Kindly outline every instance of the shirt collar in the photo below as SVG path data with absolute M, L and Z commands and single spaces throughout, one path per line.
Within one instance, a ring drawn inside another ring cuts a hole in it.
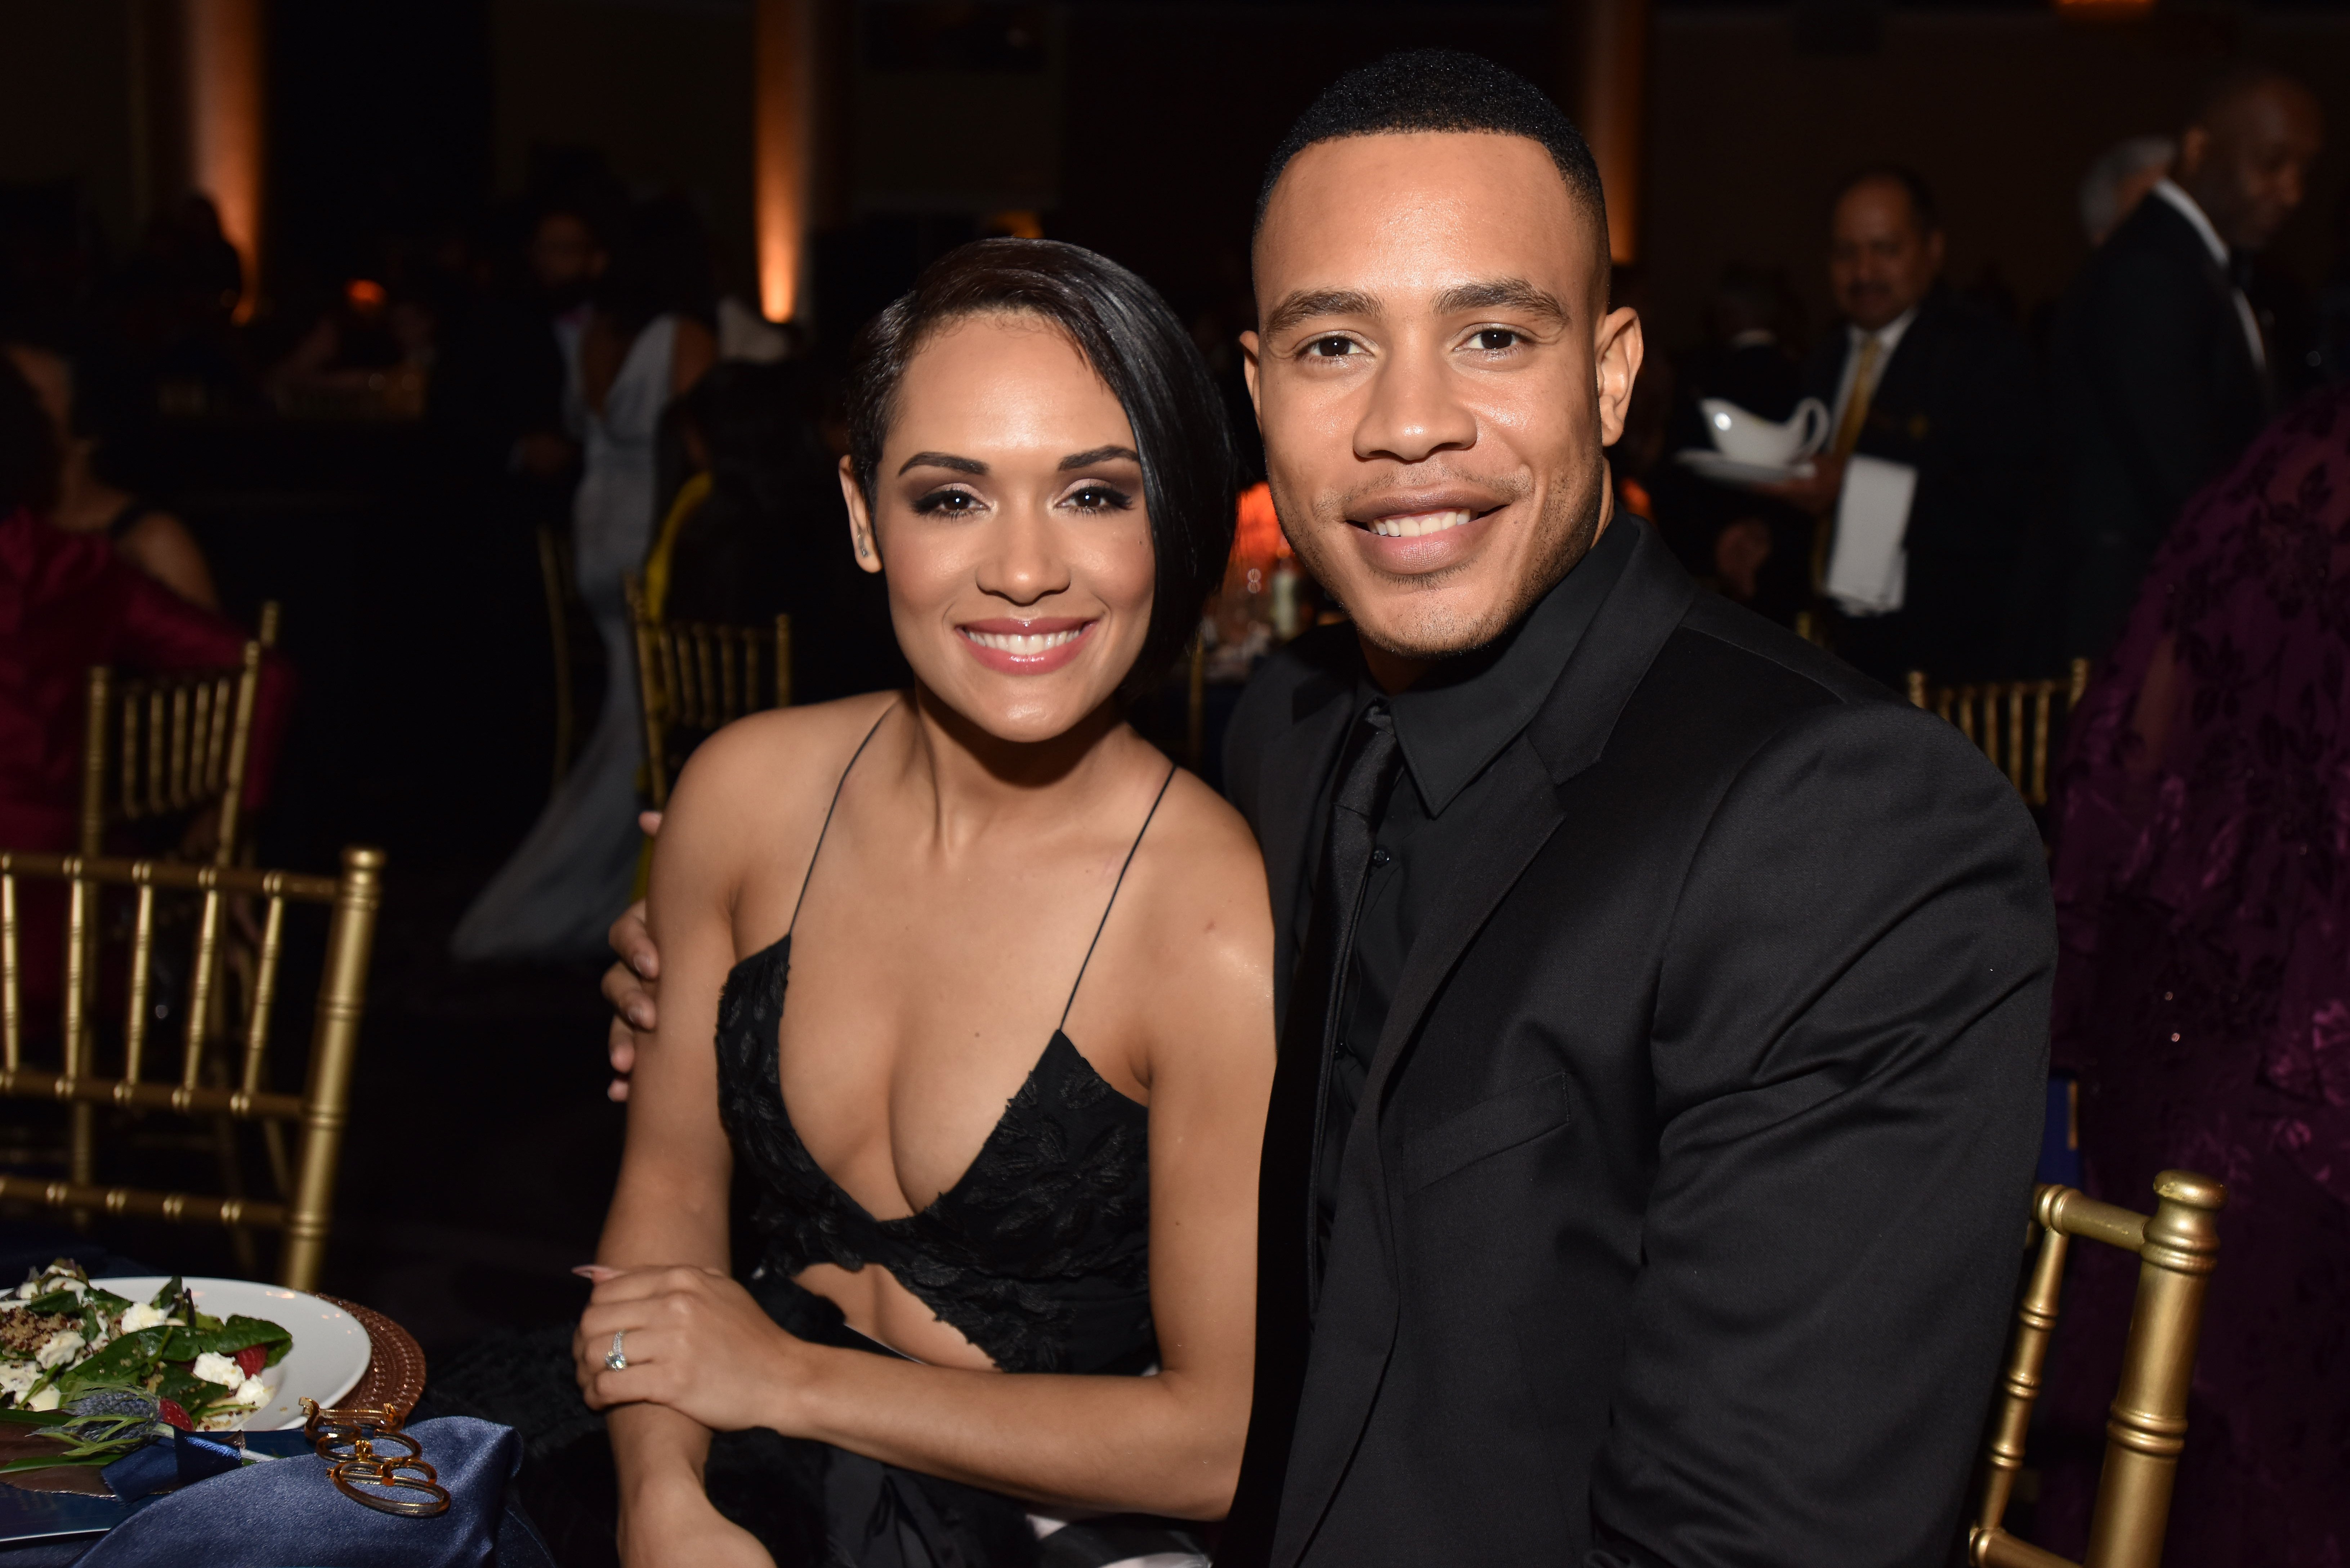
M 1900 340 L 1918 316 L 1919 307 L 1914 305 L 1892 321 L 1873 332 L 1848 324 L 1848 341 L 1854 349 L 1873 337 L 1879 343 L 1882 355 L 1889 356 L 1898 347 Z
M 2230 267 L 2230 260 L 2228 247 L 2200 207 L 2189 193 L 2167 177 L 2157 182 L 2151 192 L 2178 212 L 2193 228 L 2214 260 L 2225 273 Z
M 1403 758 L 1430 816 L 1437 816 L 1527 726 L 1545 700 L 1632 554 L 1638 521 L 1619 509 L 1597 542 L 1514 628 L 1492 644 L 1440 665 L 1410 688 L 1388 699 Z

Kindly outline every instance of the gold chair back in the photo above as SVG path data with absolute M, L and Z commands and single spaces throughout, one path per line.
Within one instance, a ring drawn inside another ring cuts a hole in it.
M 791 705 L 791 639 L 789 616 L 777 615 L 772 628 L 666 620 L 650 613 L 638 578 L 632 573 L 625 585 L 634 630 L 650 793 L 654 809 L 662 809 L 693 741 L 754 711 Z
M 2060 719 L 2071 712 L 2085 692 L 2089 673 L 2088 660 L 2075 659 L 2066 678 L 1937 686 L 1919 670 L 1908 673 L 1907 696 L 1914 705 L 1934 711 L 1960 729 L 2009 778 L 2031 807 L 2047 805 L 2049 772 Z
M 63 1101 L 78 1110 L 103 1106 L 300 1127 L 302 1137 L 290 1186 L 274 1202 L 97 1184 L 81 1150 L 68 1181 L 0 1173 L 0 1196 L 60 1209 L 284 1231 L 278 1282 L 294 1289 L 314 1289 L 324 1255 L 346 1122 L 384 862 L 377 848 L 346 849 L 335 878 L 244 868 L 0 851 L 0 1097 Z M 265 900 L 255 976 L 242 1033 L 235 1087 L 202 1085 L 211 967 L 201 961 L 192 967 L 180 1059 L 172 1082 L 146 1076 L 157 891 L 200 896 L 199 950 L 216 940 L 228 898 Z M 298 1096 L 264 1087 L 287 901 L 330 905 L 332 912 L 317 1003 L 305 1091 Z M 55 1067 L 28 1063 L 18 946 L 19 883 L 66 883 L 65 978 Z M 97 926 L 102 888 L 136 892 L 119 1077 L 97 1071 Z
M 1969 1562 L 1976 1568 L 2159 1568 L 2178 1453 L 2186 1441 L 2188 1397 L 2206 1288 L 2218 1260 L 2218 1216 L 2228 1197 L 2223 1183 L 2192 1172 L 2171 1169 L 2156 1178 L 2157 1209 L 2151 1217 L 2097 1201 L 2069 1187 L 2044 1185 L 2037 1189 L 2034 1218 L 2041 1232 L 1991 1425 L 1980 1496 L 1969 1532 Z M 2024 1458 L 2025 1439 L 2056 1317 L 2068 1243 L 2073 1237 L 2097 1241 L 2137 1254 L 2142 1261 L 2119 1386 L 2109 1412 L 2106 1451 L 2083 1565 L 2008 1535 L 2002 1523 Z
M 87 676 L 83 784 L 78 846 L 84 857 L 101 855 L 106 830 L 112 823 L 189 815 L 217 804 L 220 818 L 214 864 L 231 866 L 239 855 L 242 805 L 262 656 L 275 643 L 279 613 L 274 600 L 262 607 L 260 636 L 245 644 L 239 667 L 126 678 L 106 667 L 92 667 Z

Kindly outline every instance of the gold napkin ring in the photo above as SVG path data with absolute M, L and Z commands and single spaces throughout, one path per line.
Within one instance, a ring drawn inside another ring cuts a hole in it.
M 451 1494 L 438 1484 L 435 1469 L 421 1459 L 421 1442 L 401 1430 L 404 1414 L 387 1405 L 340 1409 L 323 1408 L 307 1397 L 300 1402 L 307 1417 L 303 1431 L 313 1441 L 317 1454 L 330 1462 L 329 1479 L 343 1494 L 377 1511 L 405 1517 L 434 1517 L 451 1507 Z M 359 1490 L 362 1485 L 423 1493 L 419 1498 L 384 1497 Z M 377 1444 L 393 1442 L 406 1449 L 406 1453 L 379 1453 Z

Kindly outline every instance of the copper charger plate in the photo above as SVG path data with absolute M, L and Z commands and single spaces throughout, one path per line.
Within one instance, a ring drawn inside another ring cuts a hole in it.
M 321 1299 L 349 1313 L 367 1331 L 370 1343 L 370 1361 L 359 1382 L 338 1403 L 343 1407 L 390 1405 L 405 1417 L 421 1396 L 426 1377 L 426 1360 L 416 1339 L 389 1317 L 352 1302 L 319 1293 Z M 112 1494 L 95 1467 L 63 1467 L 0 1478 L 0 1481 L 29 1490 L 70 1492 L 111 1498 Z M 57 1452 L 57 1440 L 21 1429 L 0 1428 L 0 1463 Z

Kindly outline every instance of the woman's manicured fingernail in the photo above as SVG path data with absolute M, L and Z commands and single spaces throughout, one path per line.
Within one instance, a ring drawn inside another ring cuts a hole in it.
M 597 1282 L 616 1277 L 621 1272 L 604 1265 L 588 1264 L 576 1266 L 570 1272 L 579 1277 Z

